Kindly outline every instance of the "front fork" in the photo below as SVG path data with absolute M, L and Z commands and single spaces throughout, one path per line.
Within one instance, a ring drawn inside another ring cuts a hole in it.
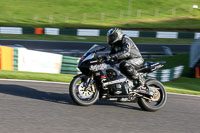
M 95 93 L 96 91 L 95 90 L 94 81 L 95 83 L 93 73 L 92 76 L 87 78 L 88 79 L 84 79 L 86 80 L 83 85 L 85 88 L 86 89 L 91 87 L 93 92 Z

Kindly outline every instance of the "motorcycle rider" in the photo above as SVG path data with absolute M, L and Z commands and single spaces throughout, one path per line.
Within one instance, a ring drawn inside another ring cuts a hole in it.
M 109 55 L 110 57 L 120 62 L 120 71 L 127 76 L 135 80 L 139 81 L 139 85 L 143 85 L 144 84 L 142 79 L 136 70 L 136 69 L 141 67 L 143 65 L 144 61 L 143 57 L 141 55 L 139 50 L 135 44 L 131 39 L 131 38 L 124 34 L 122 32 L 119 28 L 111 28 L 107 33 L 107 37 L 108 43 L 111 47 L 111 51 Z

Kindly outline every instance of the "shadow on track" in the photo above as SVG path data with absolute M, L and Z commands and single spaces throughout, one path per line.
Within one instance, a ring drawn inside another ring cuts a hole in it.
M 73 104 L 72 100 L 71 100 L 69 95 L 67 94 L 62 94 L 50 92 L 40 91 L 36 89 L 24 86 L 16 85 L 2 84 L 4 85 L 0 85 L 0 93 L 1 93 L 17 96 L 28 98 L 34 99 L 47 101 L 59 103 L 69 104 Z
M 64 104 L 70 104 L 75 105 L 75 104 L 72 100 L 69 94 L 67 93 L 61 94 L 52 92 L 48 92 L 40 91 L 36 89 L 24 86 L 17 85 L 3 84 L 4 85 L 0 85 L 0 93 L 16 96 L 20 96 L 21 97 L 34 99 L 46 101 L 59 103 Z M 107 101 L 97 101 L 99 102 L 95 103 L 96 105 L 109 106 L 116 106 L 122 108 L 138 110 L 143 111 L 140 108 L 119 103 Z

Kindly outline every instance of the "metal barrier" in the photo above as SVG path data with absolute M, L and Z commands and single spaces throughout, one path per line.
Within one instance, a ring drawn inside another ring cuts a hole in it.
M 79 72 L 79 68 L 78 70 L 77 65 L 79 58 L 75 57 L 65 56 L 63 56 L 61 69 L 61 73 L 66 74 L 76 74 Z
M 176 79 L 180 77 L 183 71 L 184 67 L 185 66 L 179 66 L 169 69 L 158 70 L 148 74 L 147 77 L 156 79 L 162 82 L 166 82 Z
M 13 59 L 14 65 L 14 70 L 18 70 L 18 48 L 14 48 L 14 61 Z
M 40 34 L 53 35 L 64 35 L 83 36 L 106 36 L 108 29 L 78 29 L 60 28 L 47 28 L 49 27 L 44 28 L 22 27 L 0 27 L 0 34 L 35 34 L 42 35 Z M 198 32 L 179 32 L 155 31 L 147 31 L 129 30 L 122 30 L 122 32 L 123 32 L 131 37 L 142 37 L 161 38 L 187 38 L 196 39 L 200 37 L 200 33 Z

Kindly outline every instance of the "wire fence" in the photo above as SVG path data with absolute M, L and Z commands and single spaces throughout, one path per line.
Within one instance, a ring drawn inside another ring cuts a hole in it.
M 178 8 L 174 7 L 176 8 L 167 9 L 165 10 L 157 8 L 158 9 L 146 10 L 138 9 L 134 11 L 130 12 L 124 11 L 125 10 L 120 10 L 119 12 L 114 14 L 103 12 L 96 14 L 91 15 L 91 13 L 83 13 L 76 16 L 68 15 L 65 16 L 63 21 L 66 23 L 69 23 L 75 21 L 79 21 L 86 22 L 91 20 L 99 22 L 103 22 L 113 20 L 128 20 L 126 19 L 132 20 L 136 19 L 155 18 L 176 17 L 187 16 L 187 15 L 194 16 L 198 15 L 200 12 L 200 10 L 191 8 L 187 10 L 186 9 Z M 57 17 L 59 16 L 53 15 L 49 15 L 46 21 L 46 22 L 50 23 L 54 23 L 57 22 Z M 38 22 L 40 19 L 39 15 L 35 15 L 33 21 Z
M 90 13 L 86 12 L 79 14 L 72 14 L 74 15 L 68 14 L 50 14 L 45 16 L 43 13 L 43 15 L 39 14 L 31 15 L 26 15 L 29 17 L 24 20 L 25 19 L 20 16 L 20 14 L 16 15 L 15 14 L 11 15 L 10 16 L 5 18 L 0 16 L 0 21 L 7 21 L 17 23 L 17 22 L 28 23 L 47 23 L 51 24 L 56 23 L 72 23 L 77 22 L 81 23 L 90 22 L 95 22 L 99 23 L 106 22 L 114 22 L 118 21 L 135 20 L 145 19 L 162 18 L 174 17 L 189 16 L 199 16 L 200 12 L 200 8 L 194 8 L 192 7 L 187 9 L 185 8 L 180 8 L 172 7 L 174 8 L 166 9 L 162 8 L 150 9 L 147 10 L 143 9 L 138 9 L 130 10 L 132 9 L 124 10 L 119 10 L 118 12 L 112 13 L 104 12 L 96 13 L 94 12 Z

